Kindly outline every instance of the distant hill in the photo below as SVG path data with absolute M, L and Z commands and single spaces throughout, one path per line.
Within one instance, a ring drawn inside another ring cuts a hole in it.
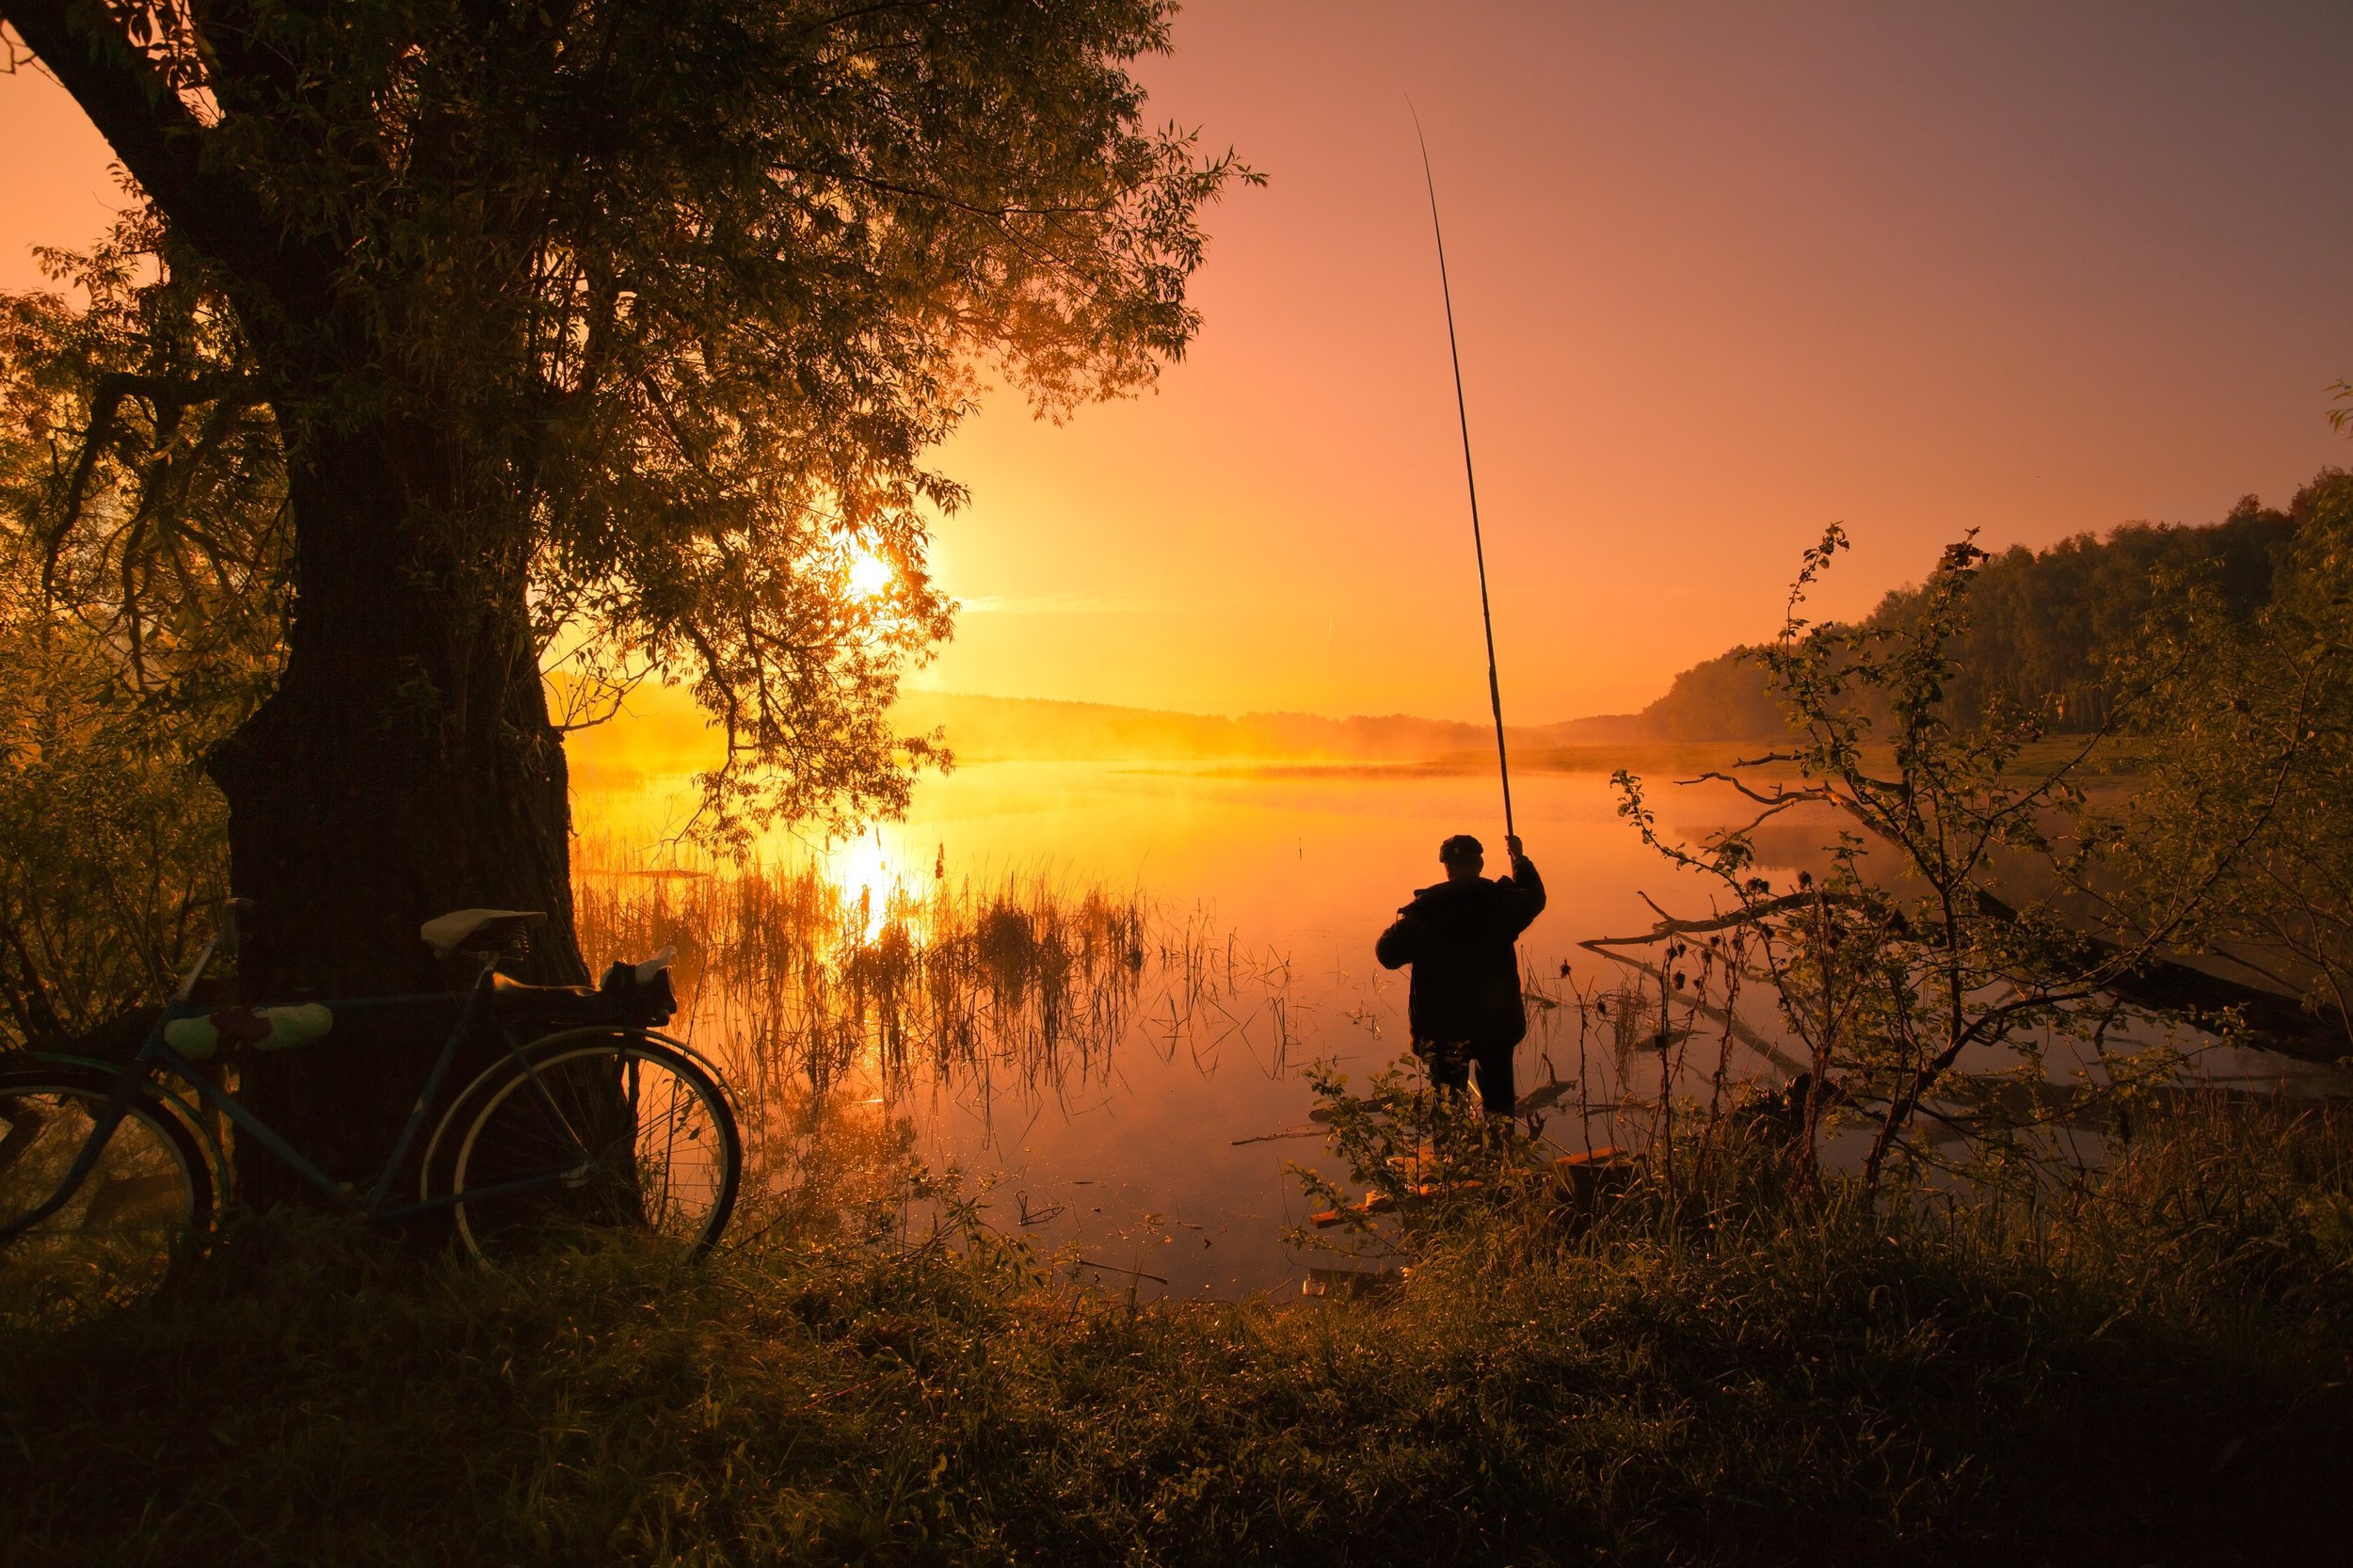
M 1492 747 L 1494 731 L 1486 726 L 1402 715 L 1334 717 L 1291 712 L 1252 713 L 1230 717 L 1063 701 L 913 691 L 903 695 L 896 711 L 904 726 L 918 729 L 941 728 L 959 758 L 968 760 L 1029 760 L 1305 761 L 1427 761 Z M 1506 727 L 1513 749 L 1539 749 L 1632 738 L 1631 716 L 1611 716 L 1537 727 Z
M 2105 664 L 2136 637 L 2162 578 L 2199 582 L 2237 613 L 2252 616 L 2269 602 L 2313 488 L 2307 487 L 2285 510 L 2266 509 L 2249 496 L 2221 521 L 2206 526 L 2124 524 L 2103 538 L 2083 534 L 2039 552 L 2014 547 L 1985 564 L 1972 594 L 1976 623 L 1957 651 L 1961 669 L 1951 694 L 1962 713 L 1973 712 L 1995 694 L 2039 708 L 2054 730 L 2090 728 L 2106 715 Z M 1209 715 L 1069 701 L 907 691 L 895 709 L 904 731 L 941 730 L 960 760 L 978 762 L 1015 760 L 1408 765 L 1470 769 L 1491 763 L 1494 732 L 1485 725 L 1399 715 L 1332 717 L 1292 712 Z M 1636 748 L 1769 739 L 1781 733 L 1782 718 L 1749 648 L 1735 648 L 1680 673 L 1664 695 L 1639 712 L 1507 728 L 1515 763 L 1536 768 L 1615 766 Z M 568 748 L 575 778 L 692 771 L 717 764 L 717 740 L 683 692 L 650 687 L 632 696 L 624 719 L 574 735 Z M 1916 587 L 1889 592 L 1870 618 L 1899 618 L 1918 600 Z
M 2102 727 L 2111 712 L 2110 662 L 2135 646 L 2162 582 L 2200 585 L 2233 613 L 2251 619 L 2270 602 L 2318 479 L 2282 510 L 2266 508 L 2249 495 L 2219 522 L 2204 525 L 2126 523 L 2102 538 L 2086 533 L 2037 552 L 2016 546 L 1985 562 L 1970 593 L 1973 625 L 1952 650 L 1961 672 L 1947 691 L 1957 713 L 1972 718 L 1996 696 L 2038 713 L 2052 732 L 2087 731 Z M 1783 718 L 1751 647 L 1737 647 L 1678 674 L 1667 694 L 1626 721 L 1627 731 L 1610 738 L 1670 742 L 1769 739 L 1783 732 Z M 1867 621 L 1897 623 L 1919 601 L 1916 586 L 1888 593 Z
M 1223 761 L 1242 765 L 1267 763 L 1486 766 L 1492 758 L 1493 731 L 1488 726 L 1400 715 L 1333 718 L 1303 713 L 1254 713 L 1232 717 L 1065 701 L 935 692 L 907 692 L 893 710 L 903 733 L 940 729 L 959 760 Z M 697 771 L 716 765 L 721 754 L 715 732 L 682 691 L 650 685 L 632 695 L 620 719 L 573 734 L 567 748 L 576 780 L 612 782 L 637 776 Z M 1515 757 L 1539 766 L 1546 754 L 1635 739 L 1633 715 L 1618 715 L 1506 729 Z

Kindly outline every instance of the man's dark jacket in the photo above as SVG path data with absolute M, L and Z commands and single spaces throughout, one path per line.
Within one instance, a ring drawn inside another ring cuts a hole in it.
M 1489 1048 L 1515 1045 L 1527 1032 L 1514 941 L 1545 906 L 1545 892 L 1535 868 L 1525 856 L 1517 856 L 1509 876 L 1495 880 L 1447 881 L 1419 890 L 1376 944 L 1376 958 L 1387 969 L 1413 965 L 1408 1006 L 1411 1030 L 1416 1041 Z

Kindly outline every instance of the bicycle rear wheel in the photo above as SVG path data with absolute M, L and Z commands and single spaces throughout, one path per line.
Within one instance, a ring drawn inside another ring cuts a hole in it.
M 697 1256 L 715 1241 L 731 1213 L 743 1165 L 738 1132 L 725 1093 L 694 1059 L 646 1034 L 618 1030 L 609 1036 L 565 1039 L 525 1053 L 526 1066 L 466 1100 L 480 1107 L 458 1144 L 451 1167 L 456 1226 L 462 1243 L 479 1257 L 490 1259 L 539 1248 L 592 1227 L 633 1230 Z
M 102 1073 L 28 1068 L 0 1074 L 0 1321 L 56 1323 L 136 1299 L 153 1289 L 211 1226 L 215 1201 L 210 1166 L 186 1125 L 152 1094 L 142 1092 L 131 1101 L 85 1181 L 60 1208 L 13 1235 L 8 1234 L 56 1195 L 113 1096 L 113 1081 Z

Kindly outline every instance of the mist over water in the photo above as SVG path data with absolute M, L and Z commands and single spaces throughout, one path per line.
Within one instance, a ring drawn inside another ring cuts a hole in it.
M 1309 1261 L 1282 1240 L 1308 1212 L 1287 1160 L 1332 1169 L 1302 1068 L 1329 1061 L 1358 1085 L 1406 1051 L 1405 975 L 1378 968 L 1372 944 L 1415 888 L 1439 879 L 1436 845 L 1453 832 L 1477 833 L 1500 872 L 1503 838 L 1496 782 L 1485 773 L 1166 762 L 996 761 L 969 764 L 920 785 L 907 819 L 833 844 L 772 834 L 737 868 L 699 859 L 674 840 L 696 798 L 688 776 L 651 776 L 584 787 L 577 799 L 584 941 L 626 947 L 681 942 L 682 1032 L 750 1095 L 756 1140 L 781 1146 L 830 1134 L 867 1149 L 904 1144 L 928 1170 L 959 1172 L 996 1226 L 1074 1258 L 1080 1274 L 1146 1294 L 1232 1296 L 1294 1285 Z M 1554 771 L 1514 777 L 1518 826 L 1550 900 L 1519 946 L 1532 1004 L 1517 1064 L 1521 1092 L 1565 1082 L 1545 1134 L 1565 1151 L 1588 1145 L 1574 1104 L 1656 1100 L 1657 1056 L 1621 1042 L 1632 1020 L 1598 1021 L 1576 1002 L 1625 985 L 1632 972 L 1578 947 L 1586 937 L 1648 931 L 1656 904 L 1685 916 L 1711 910 L 1710 885 L 1660 860 L 1625 822 L 1607 771 Z M 1650 800 L 1671 836 L 1691 841 L 1742 815 L 1721 787 L 1676 787 L 1654 776 Z M 1751 995 L 1740 1011 L 1757 1033 L 1725 1056 L 1731 1081 L 1784 1082 L 1798 1063 L 1777 1048 L 1769 997 Z M 1819 865 L 1837 824 L 1788 813 L 1757 844 L 1776 883 Z M 1705 1100 L 1721 1043 L 1696 1020 L 1678 1085 Z M 2238 1082 L 2276 1078 L 2281 1063 L 2236 1051 L 2210 1053 L 2206 1067 Z M 782 972 L 831 952 L 816 1000 L 786 1000 Z M 1590 1120 L 1592 1142 L 1640 1141 L 1640 1106 Z
M 1491 872 L 1503 869 L 1501 809 L 1491 776 L 1211 764 L 1009 762 L 973 763 L 922 784 L 907 819 L 833 844 L 772 834 L 754 856 L 769 868 L 814 862 L 853 908 L 843 918 L 871 942 L 883 935 L 893 902 L 916 910 L 938 889 L 1053 888 L 1067 902 L 1093 890 L 1144 909 L 1149 930 L 1107 1050 L 1074 1030 L 1050 1059 L 1032 1052 L 1024 1065 L 906 1058 L 896 1071 L 872 1048 L 813 1091 L 833 1114 L 901 1119 L 928 1167 L 960 1169 L 986 1192 L 992 1220 L 1049 1248 L 1073 1242 L 1101 1278 L 1179 1293 L 1229 1295 L 1285 1286 L 1304 1266 L 1280 1239 L 1306 1211 L 1285 1162 L 1325 1160 L 1302 1067 L 1332 1061 L 1359 1083 L 1405 1051 L 1405 977 L 1376 966 L 1372 943 L 1415 888 L 1439 879 L 1437 843 L 1465 830 L 1488 842 Z M 1606 773 L 1530 774 L 1514 789 L 1519 831 L 1546 881 L 1550 904 L 1520 944 L 1525 972 L 1555 990 L 1618 984 L 1616 968 L 1576 948 L 1588 936 L 1645 930 L 1654 919 L 1641 896 L 1704 909 L 1705 888 L 1662 864 L 1621 821 Z M 662 882 L 645 873 L 697 863 L 663 846 L 692 810 L 691 779 L 653 777 L 582 790 L 578 805 L 584 888 Z M 1615 1065 L 1597 1042 L 1580 1064 L 1574 1023 L 1538 1005 L 1518 1064 L 1523 1090 L 1557 1078 L 1585 1080 L 1596 1096 L 1615 1092 Z M 689 996 L 694 1042 L 745 1076 L 753 1030 Z M 1580 1147 L 1583 1134 L 1561 1121 L 1554 1136 Z

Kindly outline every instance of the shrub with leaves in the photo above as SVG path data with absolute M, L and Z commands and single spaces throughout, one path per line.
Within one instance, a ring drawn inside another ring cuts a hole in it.
M 10 673 L 10 699 L 0 711 L 0 1037 L 16 1046 L 63 1048 L 157 995 L 203 932 L 202 910 L 226 890 L 225 811 L 202 770 L 204 755 L 263 699 L 274 676 L 284 612 L 284 488 L 276 434 L 244 385 L 239 338 L 201 268 L 172 253 L 153 218 L 134 214 L 88 257 L 46 254 L 52 273 L 85 297 L 79 310 L 54 294 L 0 296 L 0 660 Z
M 2166 888 L 2187 882 L 2212 884 L 2194 934 L 2199 942 L 2226 950 L 2234 965 L 2304 999 L 2338 1054 L 2353 1051 L 2353 474 L 2331 471 L 2299 492 L 2289 509 L 2297 531 L 2273 604 L 2251 623 L 2195 586 L 2184 585 L 2152 629 L 2144 658 L 2153 699 L 2146 708 L 2148 778 L 2120 840 L 2133 874 L 2130 905 L 2160 906 Z
M 2179 881 L 2128 926 L 2090 918 L 2115 838 L 2093 814 L 2081 778 L 2106 731 L 2046 744 L 2036 713 L 1993 698 L 1966 719 L 1950 703 L 1955 645 L 1970 625 L 1969 590 L 1987 555 L 1970 538 L 1952 545 L 1901 617 L 1815 625 L 1801 615 L 1807 595 L 1848 539 L 1836 525 L 1804 556 L 1780 637 L 1759 653 L 1789 722 L 1788 745 L 1704 776 L 1755 808 L 1751 819 L 1693 847 L 1666 841 L 1639 778 L 1620 772 L 1621 813 L 1672 862 L 1705 873 L 1721 890 L 1712 917 L 1663 920 L 1652 933 L 1590 944 L 1673 953 L 1700 935 L 1737 927 L 1746 932 L 1745 963 L 1776 999 L 1782 1026 L 1806 1057 L 1792 1168 L 1801 1189 L 1816 1183 L 1824 1128 L 1844 1123 L 1867 1128 L 1863 1178 L 1876 1186 L 1892 1160 L 1941 1158 L 1916 1130 L 1923 1118 L 1966 1136 L 1984 1175 L 2030 1151 L 2025 1134 L 2057 1120 L 2077 1120 L 2148 1089 L 2171 1064 L 2164 1048 L 2116 1048 L 2125 1025 L 2146 1016 L 2114 991 L 2188 928 L 2214 876 Z M 1834 812 L 1824 874 L 1802 872 L 1784 886 L 1760 873 L 1754 835 L 1765 824 L 1804 808 Z M 2071 1090 L 2050 1083 L 2046 1057 L 2063 1040 L 2097 1060 Z

